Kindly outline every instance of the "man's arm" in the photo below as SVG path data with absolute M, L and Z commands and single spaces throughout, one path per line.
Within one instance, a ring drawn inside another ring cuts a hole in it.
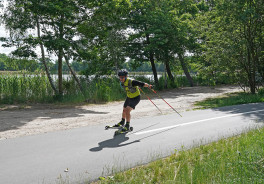
M 150 88 L 153 86 L 151 84 L 145 83 L 140 81 L 134 80 L 132 82 L 132 86 L 146 87 Z

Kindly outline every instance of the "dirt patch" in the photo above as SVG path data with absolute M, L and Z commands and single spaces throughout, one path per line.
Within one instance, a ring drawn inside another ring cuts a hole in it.
M 68 106 L 41 105 L 27 106 L 10 106 L 0 107 L 0 140 L 24 136 L 50 132 L 53 131 L 65 130 L 97 124 L 104 123 L 114 124 L 120 122 L 123 105 L 123 101 L 113 102 L 105 104 L 95 105 L 85 105 L 72 107 Z M 191 110 L 194 108 L 194 103 L 205 99 L 229 93 L 242 91 L 240 87 L 236 86 L 220 86 L 215 88 L 205 87 L 188 87 L 165 91 L 159 93 L 173 108 L 180 112 Z M 131 112 L 132 118 L 131 123 L 133 123 L 133 119 L 149 116 L 159 115 L 160 113 L 152 103 L 142 94 L 142 98 L 135 110 Z M 153 101 L 161 110 L 164 114 L 175 113 L 165 102 L 153 93 L 149 95 Z

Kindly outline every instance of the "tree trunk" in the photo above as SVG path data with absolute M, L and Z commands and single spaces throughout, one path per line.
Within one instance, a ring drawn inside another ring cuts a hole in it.
M 168 87 L 167 77 L 167 73 L 165 63 L 164 65 L 164 75 L 165 83 L 164 86 L 166 90 Z
M 65 54 L 64 52 L 64 57 L 67 65 L 75 81 L 76 81 L 78 86 L 84 97 L 85 97 L 85 94 L 81 84 L 78 78 L 75 73 L 71 67 L 69 61 L 69 59 Z
M 189 81 L 191 87 L 195 86 L 194 85 L 193 80 L 185 63 L 183 56 L 180 54 L 178 54 L 181 65 L 184 72 L 186 76 L 188 81 Z
M 149 57 L 151 64 L 154 77 L 155 84 L 157 87 L 159 82 L 158 81 L 157 72 L 154 60 L 154 54 L 152 50 L 151 49 Z M 150 44 L 149 34 L 146 34 L 147 45 L 148 44 Z M 146 27 L 145 28 L 146 30 Z
M 247 46 L 247 54 L 248 72 L 248 80 L 251 94 L 255 94 L 256 90 L 256 64 L 254 56 L 254 37 L 252 31 L 253 33 L 251 18 L 249 22 L 245 27 L 244 25 L 245 34 L 245 38 L 247 41 L 246 48 Z M 250 5 L 251 7 L 251 3 L 250 1 Z
M 62 96 L 63 94 L 63 84 L 62 71 L 63 63 L 62 65 L 63 60 L 62 62 L 63 56 L 63 49 L 62 45 L 59 45 L 58 56 L 58 81 L 59 91 L 59 95 Z M 63 39 L 63 23 L 60 23 L 59 28 L 59 36 L 61 42 Z M 63 22 L 62 19 L 63 21 L 63 15 L 60 22 Z
M 165 56 L 165 62 L 164 60 L 166 69 L 169 79 L 174 82 L 174 78 L 171 72 L 171 70 L 169 64 L 169 58 L 168 51 L 166 51 Z
M 61 95 L 62 97 L 63 93 L 63 88 L 62 81 L 63 83 L 62 72 L 62 56 L 63 58 L 62 48 L 59 49 L 58 60 L 58 81 L 59 91 L 59 95 Z
M 42 41 L 40 41 L 40 45 L 41 51 L 42 59 L 41 61 L 44 66 L 45 70 L 47 76 L 49 81 L 52 88 L 55 93 L 55 95 L 58 95 L 58 92 L 56 88 L 50 75 L 49 69 L 48 69 L 45 58 L 45 54 L 44 47 Z M 39 21 L 40 20 L 36 19 L 37 25 L 37 31 L 39 40 L 41 38 L 40 33 L 40 28 Z
M 155 85 L 157 86 L 159 82 L 158 81 L 157 72 L 154 60 L 154 55 L 152 51 L 150 53 L 150 60 L 151 64 L 154 77 Z
M 248 58 L 248 64 L 249 68 L 248 73 L 248 77 L 250 89 L 250 92 L 253 94 L 255 94 L 256 90 L 255 72 L 255 65 L 253 60 L 251 60 L 251 54 L 249 48 L 246 50 L 248 50 L 248 54 L 247 52 Z

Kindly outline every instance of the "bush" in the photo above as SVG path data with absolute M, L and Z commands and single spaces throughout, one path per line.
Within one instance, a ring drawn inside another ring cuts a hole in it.
M 258 94 L 264 96 L 264 88 L 260 88 L 258 91 Z

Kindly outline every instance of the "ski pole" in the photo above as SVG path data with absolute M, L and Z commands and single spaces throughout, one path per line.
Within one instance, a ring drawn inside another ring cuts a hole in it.
M 149 99 L 152 103 L 160 112 L 162 115 L 162 112 L 152 100 L 145 94 L 141 88 L 139 88 L 142 93 Z
M 152 91 L 157 95 L 166 103 L 178 114 L 182 117 L 171 105 L 167 102 L 154 90 L 150 88 L 148 88 Z

